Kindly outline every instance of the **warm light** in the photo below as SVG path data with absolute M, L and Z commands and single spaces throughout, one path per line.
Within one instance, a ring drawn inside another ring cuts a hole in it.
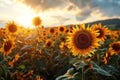
M 17 21 L 18 21 L 19 24 L 24 26 L 25 27 L 33 28 L 34 27 L 32 23 L 32 19 L 34 16 L 28 14 L 26 15 L 25 15 L 21 17 L 19 17 Z
M 16 14 L 12 15 L 14 16 L 10 18 L 22 26 L 29 28 L 34 28 L 34 26 L 32 24 L 32 19 L 35 15 L 36 17 L 36 13 L 29 7 L 21 3 L 15 3 L 18 4 L 16 8 L 15 6 L 14 9 L 16 12 Z

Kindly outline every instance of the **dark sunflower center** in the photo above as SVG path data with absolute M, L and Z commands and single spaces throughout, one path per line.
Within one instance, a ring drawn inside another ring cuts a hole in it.
M 59 39 L 62 41 L 65 42 L 65 38 L 63 37 Z
M 69 29 L 68 29 L 64 32 L 68 33 L 69 31 Z
M 113 44 L 112 47 L 115 51 L 119 51 L 120 49 L 120 45 L 116 44 Z
M 58 35 L 58 32 L 56 32 L 56 35 Z
M 86 32 L 82 31 L 84 32 L 78 32 L 75 37 L 75 43 L 77 47 L 81 49 L 85 49 L 89 47 L 90 46 L 92 42 L 92 38 L 90 34 L 91 33 Z
M 50 33 L 54 33 L 55 32 L 54 29 L 50 29 Z
M 4 46 L 5 53 L 6 52 L 7 52 L 12 48 L 12 44 L 11 41 L 7 41 Z
M 43 33 L 43 36 L 46 36 L 46 33 Z
M 15 25 L 10 25 L 9 27 L 9 31 L 14 33 L 15 32 L 17 31 L 17 26 Z
M 103 35 L 104 34 L 102 29 L 96 29 L 100 31 L 97 32 L 100 33 L 97 37 L 98 38 L 102 37 Z
M 64 30 L 64 28 L 62 27 L 60 27 L 60 31 L 63 32 Z
M 46 46 L 49 47 L 52 45 L 52 42 L 48 41 L 50 42 L 47 42 Z

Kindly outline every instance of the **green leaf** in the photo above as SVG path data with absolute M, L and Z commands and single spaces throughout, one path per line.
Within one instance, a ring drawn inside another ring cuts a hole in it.
M 114 75 L 118 75 L 119 74 L 119 70 L 113 66 L 111 65 L 106 65 L 102 67 L 104 68 L 103 69 L 107 71 L 111 74 Z
M 94 62 L 92 60 L 91 63 L 93 66 L 93 68 L 92 69 L 96 71 L 98 72 L 96 73 L 98 73 L 105 76 L 113 76 L 111 74 L 103 69 Z
M 20 69 L 25 69 L 25 65 L 21 65 L 17 68 Z
M 28 36 L 24 39 L 27 40 L 31 40 L 36 38 L 36 36 L 35 35 L 32 35 Z
M 66 74 L 70 74 L 70 75 L 74 74 L 74 68 L 71 68 L 67 70 Z
M 84 61 L 80 61 L 73 64 L 73 66 L 78 70 L 82 68 L 86 65 L 87 65 Z
M 4 77 L 5 80 L 7 80 L 7 76 L 6 71 L 3 66 L 0 66 L 0 78 L 1 76 Z
M 63 75 L 58 77 L 57 76 L 56 80 L 70 80 L 71 75 Z
M 25 45 L 20 49 L 22 50 L 26 50 L 32 48 L 32 46 L 30 45 Z
M 81 61 L 81 59 L 79 59 L 76 57 L 74 58 L 70 58 L 70 62 L 68 63 L 73 64 L 77 62 Z
M 75 72 L 73 68 L 70 68 L 65 74 L 57 77 L 56 80 L 80 80 L 81 79 L 80 74 L 79 72 Z
M 71 58 L 69 63 L 72 64 L 73 64 L 74 67 L 78 70 L 82 68 L 88 64 L 84 62 L 84 61 L 77 57 L 74 58 Z
M 80 77 L 78 72 L 77 72 L 72 75 L 67 74 L 57 77 L 56 80 L 80 80 Z

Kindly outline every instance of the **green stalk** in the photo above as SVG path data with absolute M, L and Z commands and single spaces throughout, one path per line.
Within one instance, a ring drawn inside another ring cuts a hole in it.
M 85 80 L 84 69 L 84 67 L 82 67 L 82 80 Z M 82 55 L 82 60 L 84 63 L 84 57 Z
M 84 66 L 82 69 L 82 80 L 85 80 L 84 70 Z

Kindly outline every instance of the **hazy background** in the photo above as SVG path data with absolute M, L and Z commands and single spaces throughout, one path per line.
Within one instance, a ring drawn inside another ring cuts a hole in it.
M 41 17 L 43 21 L 43 25 L 47 27 L 50 26 L 64 25 L 71 24 L 77 24 L 90 22 L 100 20 L 116 18 L 120 18 L 120 0 L 0 0 L 0 26 L 4 26 L 5 23 L 11 20 L 15 20 L 18 24 L 28 27 L 32 27 L 31 19 L 35 16 L 39 16 Z

